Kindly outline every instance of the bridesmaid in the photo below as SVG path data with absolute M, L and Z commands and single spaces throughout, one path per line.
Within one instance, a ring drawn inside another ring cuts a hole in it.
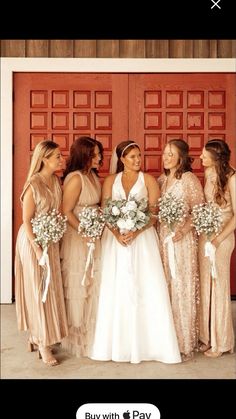
M 199 337 L 201 342 L 200 349 L 206 356 L 215 358 L 221 356 L 223 352 L 228 352 L 233 353 L 234 347 L 234 336 L 231 307 L 230 290 L 230 259 L 235 245 L 234 232 L 236 225 L 236 177 L 235 170 L 229 165 L 230 157 L 230 149 L 225 141 L 218 139 L 207 141 L 200 157 L 205 168 L 205 179 L 206 181 L 204 190 L 207 201 L 213 201 L 222 209 L 223 215 L 223 228 L 219 235 L 210 240 L 216 248 L 216 261 L 217 279 L 211 280 L 208 258 L 204 257 L 204 248 L 205 240 L 204 236 L 200 236 L 199 246 L 200 256 L 200 288 L 201 292 L 200 309 L 200 335 Z
M 30 334 L 28 345 L 30 352 L 34 349 L 36 345 L 39 347 L 39 353 L 42 358 L 43 362 L 50 366 L 58 365 L 58 362 L 51 353 L 50 346 L 61 341 L 68 333 L 60 266 L 59 244 L 55 243 L 51 244 L 48 251 L 51 274 L 51 280 L 49 286 L 46 302 L 42 303 L 39 291 L 42 278 L 42 270 L 38 262 L 42 255 L 42 250 L 40 246 L 36 245 L 34 241 L 35 237 L 32 230 L 31 219 L 40 213 L 45 213 L 53 209 L 60 209 L 62 194 L 58 177 L 53 173 L 61 168 L 63 160 L 58 146 L 55 142 L 49 141 L 42 141 L 36 146 L 32 157 L 31 164 L 25 185 L 20 199 L 22 204 L 23 212 L 23 223 L 19 230 L 16 245 L 15 270 L 16 296 L 16 311 L 19 330 L 29 330 Z
M 164 174 L 158 180 L 161 190 L 161 196 L 167 192 L 171 193 L 177 198 L 183 198 L 188 214 L 182 223 L 176 227 L 175 235 L 173 238 L 176 260 L 176 279 L 171 278 L 169 266 L 168 254 L 166 244 L 163 242 L 169 233 L 168 228 L 162 222 L 160 226 L 160 248 L 169 288 L 175 325 L 176 329 L 179 346 L 183 361 L 193 358 L 193 350 L 197 348 L 198 338 L 198 323 L 197 325 L 199 298 L 199 277 L 197 255 L 197 239 L 196 234 L 191 224 L 191 212 L 194 205 L 203 202 L 203 191 L 199 180 L 192 172 L 191 164 L 193 160 L 189 155 L 189 146 L 183 139 L 173 139 L 168 142 L 163 153 Z
M 87 243 L 87 239 L 78 234 L 79 221 L 78 216 L 83 207 L 88 206 L 98 206 L 101 199 L 101 187 L 98 175 L 98 171 L 103 159 L 103 149 L 102 144 L 98 141 L 89 137 L 81 137 L 72 144 L 64 176 L 63 211 L 68 218 L 68 227 L 62 241 L 61 256 L 61 265 L 69 329 L 69 336 L 62 342 L 62 346 L 69 352 L 77 356 L 87 356 L 93 337 L 99 286 L 100 241 L 96 240 L 96 246 L 94 254 L 94 277 L 92 278 L 90 266 L 86 275 L 85 286 L 82 285 L 88 249 Z

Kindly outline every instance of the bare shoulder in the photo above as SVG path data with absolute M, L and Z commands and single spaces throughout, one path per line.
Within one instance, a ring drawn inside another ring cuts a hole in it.
M 64 189 L 67 188 L 72 189 L 77 188 L 81 188 L 82 182 L 81 177 L 79 173 L 80 172 L 76 172 L 68 178 L 68 177 L 65 178 Z
M 153 182 L 157 183 L 157 181 L 155 177 L 154 176 L 149 174 L 150 173 L 144 173 L 145 184 L 146 183 L 155 183 Z
M 235 173 L 231 175 L 228 180 L 228 185 L 231 187 L 235 187 L 236 185 L 236 173 Z

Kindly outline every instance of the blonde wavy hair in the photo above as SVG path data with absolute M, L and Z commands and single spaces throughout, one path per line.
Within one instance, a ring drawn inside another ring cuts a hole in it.
M 51 140 L 44 140 L 37 144 L 37 145 L 34 150 L 31 161 L 30 167 L 24 187 L 24 188 L 31 179 L 33 175 L 41 171 L 44 165 L 43 159 L 45 158 L 49 158 L 53 153 L 55 149 L 59 147 L 59 145 Z

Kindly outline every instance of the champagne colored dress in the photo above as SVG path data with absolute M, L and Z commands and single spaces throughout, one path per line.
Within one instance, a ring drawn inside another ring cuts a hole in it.
M 187 357 L 191 356 L 198 343 L 198 318 L 199 296 L 199 278 L 198 255 L 197 251 L 198 241 L 196 233 L 193 228 L 178 241 L 174 243 L 176 266 L 176 279 L 171 278 L 169 264 L 167 247 L 164 241 L 167 236 L 170 232 L 167 226 L 162 223 L 160 225 L 160 246 L 162 259 L 168 283 L 174 319 L 180 352 Z M 184 201 L 189 214 L 177 228 L 184 227 L 186 224 L 191 225 L 191 220 L 190 216 L 193 206 L 203 202 L 203 190 L 200 182 L 196 176 L 190 172 L 184 172 L 181 179 L 177 179 L 167 190 L 167 176 L 163 175 L 158 179 L 161 190 L 161 195 L 167 192 L 172 194 L 177 198 L 182 198 Z
M 181 361 L 167 286 L 160 255 L 158 237 L 154 227 L 150 227 L 139 234 L 130 245 L 125 247 L 120 244 L 110 230 L 106 227 L 102 239 L 101 272 L 101 284 L 94 342 L 90 358 L 97 360 L 138 363 L 144 360 L 153 360 L 168 363 L 177 363 Z M 128 196 L 135 195 L 136 199 L 148 198 L 148 192 L 145 185 L 143 172 L 140 173 Z M 126 199 L 126 195 L 121 181 L 122 171 L 115 178 L 112 188 L 112 200 Z
M 78 357 L 87 356 L 93 337 L 96 314 L 99 289 L 100 267 L 100 240 L 96 240 L 95 244 L 93 278 L 91 274 L 91 264 L 86 275 L 85 285 L 82 285 L 88 251 L 87 241 L 72 227 L 68 223 L 68 228 L 62 240 L 61 255 L 61 262 L 63 282 L 69 330 L 69 335 L 63 340 L 62 345 L 68 352 Z M 93 182 L 86 176 L 79 171 L 75 171 L 68 174 L 65 179 L 64 186 L 74 176 L 81 176 L 82 187 L 80 195 L 73 211 L 74 214 L 77 218 L 82 209 L 86 206 L 98 206 L 101 200 L 101 186 L 98 178 L 93 172 Z
M 210 342 L 213 352 L 225 352 L 229 351 L 232 353 L 234 349 L 234 337 L 230 291 L 230 260 L 235 244 L 234 232 L 231 232 L 220 244 L 215 251 L 217 278 L 212 280 L 210 270 L 209 258 L 204 256 L 204 248 L 206 240 L 205 236 L 201 235 L 199 241 L 200 282 L 200 333 L 199 340 L 205 344 Z M 216 179 L 216 175 L 212 173 L 206 176 L 206 181 L 204 190 L 207 203 L 214 200 Z M 223 229 L 233 215 L 230 193 L 226 190 L 225 195 L 226 203 L 221 206 L 223 219 Z
M 39 345 L 46 346 L 54 344 L 61 341 L 68 333 L 67 323 L 60 265 L 59 243 L 54 243 L 49 246 L 48 253 L 51 273 L 51 277 L 47 295 L 46 302 L 42 304 L 42 279 L 43 269 L 39 265 L 34 251 L 26 234 L 24 225 L 21 225 L 18 233 L 16 245 L 15 270 L 16 307 L 18 326 L 19 330 L 29 330 L 33 342 Z M 36 208 L 35 217 L 40 213 L 45 213 L 55 208 L 59 210 L 61 203 L 62 193 L 58 178 L 54 174 L 52 190 L 48 187 L 39 173 L 36 173 L 31 179 L 24 189 L 22 196 L 28 187 L 31 187 Z

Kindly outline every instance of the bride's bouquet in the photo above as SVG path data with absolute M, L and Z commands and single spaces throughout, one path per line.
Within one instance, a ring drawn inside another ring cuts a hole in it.
M 158 217 L 159 221 L 163 223 L 168 226 L 170 232 L 165 239 L 163 244 L 167 244 L 168 257 L 171 275 L 174 280 L 176 276 L 175 263 L 175 251 L 173 242 L 172 238 L 173 238 L 175 234 L 174 232 L 176 225 L 183 221 L 187 214 L 186 207 L 184 202 L 182 198 L 178 198 L 170 193 L 165 193 L 159 200 L 159 208 Z
M 123 234 L 128 231 L 133 231 L 140 230 L 149 223 L 151 216 L 148 206 L 148 201 L 145 197 L 139 200 L 134 197 L 136 196 L 130 196 L 128 200 L 125 199 L 117 200 L 108 199 L 104 208 L 103 213 L 105 220 L 109 227 L 120 230 L 121 234 Z
M 44 282 L 42 302 L 45 302 L 50 281 L 50 267 L 48 253 L 48 248 L 51 243 L 57 243 L 62 237 L 66 230 L 67 224 L 67 217 L 62 215 L 57 209 L 53 209 L 45 213 L 40 213 L 31 220 L 32 228 L 33 232 L 36 236 L 34 242 L 43 249 L 43 255 L 39 261 L 39 265 L 47 269 L 47 276 Z
M 88 249 L 87 259 L 86 262 L 84 275 L 81 283 L 84 287 L 85 283 L 86 275 L 88 269 L 91 263 L 91 277 L 93 277 L 94 257 L 95 241 L 101 237 L 105 224 L 105 219 L 101 210 L 97 207 L 93 207 L 85 206 L 79 214 L 79 219 L 80 223 L 78 227 L 78 233 L 85 237 L 89 239 L 87 243 Z
M 215 253 L 216 249 L 214 245 L 210 241 L 210 239 L 213 234 L 218 235 L 221 229 L 223 220 L 222 217 L 222 210 L 214 202 L 202 203 L 204 204 L 194 205 L 192 213 L 192 223 L 195 228 L 198 235 L 205 234 L 207 238 L 205 245 L 205 256 L 208 256 L 210 260 L 212 278 L 216 278 Z

